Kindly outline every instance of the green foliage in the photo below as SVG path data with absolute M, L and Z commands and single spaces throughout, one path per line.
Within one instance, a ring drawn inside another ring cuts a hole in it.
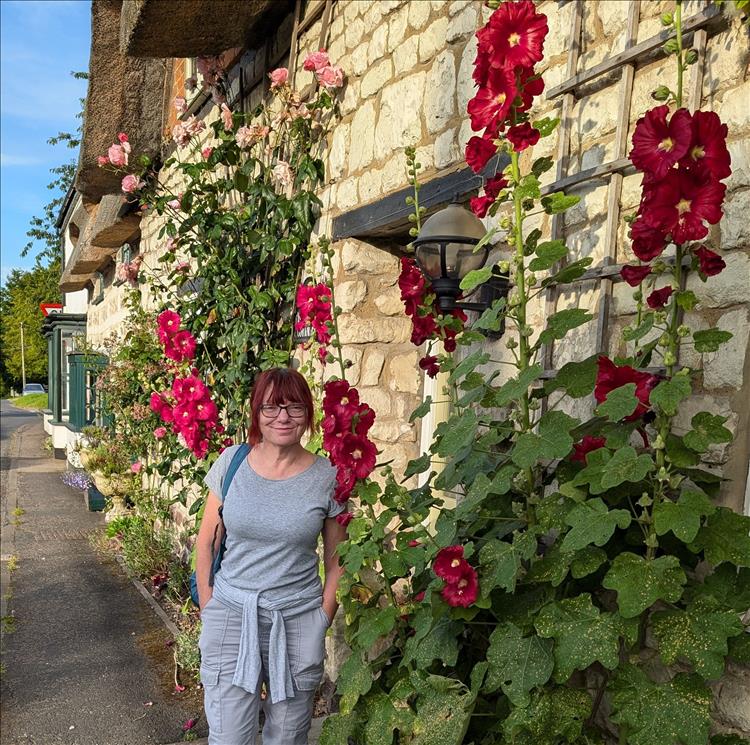
M 12 399 L 12 405 L 19 408 L 40 410 L 48 408 L 48 394 L 44 393 L 37 393 L 33 394 L 28 394 Z

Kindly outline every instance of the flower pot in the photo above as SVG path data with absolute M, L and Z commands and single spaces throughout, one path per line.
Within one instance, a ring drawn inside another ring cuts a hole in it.
M 98 490 L 105 496 L 109 497 L 115 494 L 115 490 L 110 477 L 105 476 L 102 472 L 97 471 L 91 474 Z
M 115 518 L 129 515 L 131 511 L 126 506 L 124 498 L 117 495 L 112 496 L 110 501 L 111 505 L 105 514 L 105 522 L 107 523 L 111 522 Z
M 85 449 L 81 449 L 83 450 L 78 451 L 78 455 L 82 468 L 86 468 L 91 459 L 91 452 Z

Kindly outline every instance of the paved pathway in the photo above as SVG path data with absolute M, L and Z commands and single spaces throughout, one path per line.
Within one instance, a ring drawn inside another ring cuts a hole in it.
M 169 635 L 117 564 L 96 554 L 87 537 L 104 523 L 101 514 L 87 512 L 80 492 L 65 487 L 59 479 L 66 462 L 54 460 L 42 447 L 45 436 L 39 416 L 3 439 L 2 548 L 4 633 L 2 637 L 2 723 L 0 745 L 142 745 L 180 741 L 183 722 L 196 714 L 195 705 L 172 696 L 171 654 L 165 645 Z M 8 574 L 8 559 L 18 566 Z

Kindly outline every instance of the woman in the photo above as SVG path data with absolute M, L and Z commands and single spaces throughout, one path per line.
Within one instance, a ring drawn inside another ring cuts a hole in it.
M 210 745 L 255 745 L 260 707 L 264 706 L 263 745 L 306 745 L 315 691 L 322 679 L 325 634 L 337 610 L 336 592 L 341 573 L 336 548 L 347 532 L 334 518 L 346 508 L 332 500 L 336 471 L 329 461 L 304 449 L 300 442 L 305 431 L 313 429 L 313 401 L 304 377 L 292 369 L 280 368 L 260 373 L 251 396 L 250 452 L 237 469 L 226 495 L 222 516 L 226 533 L 226 551 L 220 569 L 211 583 L 212 545 L 220 516 L 223 477 L 240 445 L 225 449 L 204 479 L 210 490 L 197 540 L 196 572 L 203 627 L 200 638 L 201 670 Z M 318 569 L 317 543 L 322 532 L 324 549 L 325 582 L 322 589 Z M 260 695 L 263 682 L 268 692 L 264 701 Z

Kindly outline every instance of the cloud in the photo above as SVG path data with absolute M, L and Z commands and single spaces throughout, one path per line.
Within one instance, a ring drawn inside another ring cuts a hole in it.
M 14 155 L 12 154 L 0 153 L 0 166 L 5 167 L 10 167 L 15 166 L 19 167 L 30 166 L 34 166 L 42 164 L 44 160 L 36 156 Z

